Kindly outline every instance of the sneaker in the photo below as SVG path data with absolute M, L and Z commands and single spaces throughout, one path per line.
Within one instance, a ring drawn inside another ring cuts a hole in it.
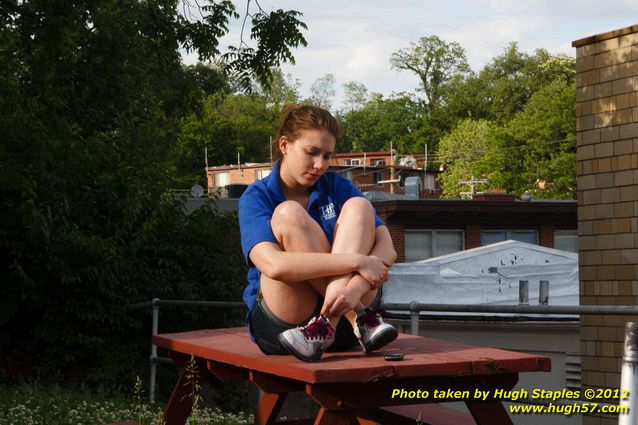
M 355 333 L 358 337 L 364 352 L 367 353 L 377 350 L 395 340 L 398 336 L 398 331 L 390 324 L 384 323 L 382 318 L 378 311 L 366 308 L 359 316 L 356 320 L 357 326 Z
M 310 320 L 307 325 L 287 330 L 278 335 L 278 340 L 289 352 L 302 361 L 309 362 L 319 360 L 328 347 L 330 347 L 334 341 L 335 336 L 335 332 L 328 319 L 324 316 L 319 316 Z

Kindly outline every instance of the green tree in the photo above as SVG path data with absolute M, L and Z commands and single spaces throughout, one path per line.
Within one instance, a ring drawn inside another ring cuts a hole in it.
M 369 99 L 369 94 L 367 88 L 361 83 L 354 81 L 350 81 L 344 84 L 343 83 L 344 95 L 344 103 L 343 107 L 344 111 L 353 111 L 362 108 Z
M 261 96 L 265 98 L 267 107 L 272 110 L 274 120 L 278 119 L 285 106 L 289 104 L 297 104 L 300 100 L 300 93 L 301 83 L 299 79 L 295 79 L 289 74 L 284 75 L 279 68 L 273 71 L 273 77 L 269 86 L 265 87 L 260 87 L 256 92 Z
M 335 79 L 333 74 L 329 73 L 318 79 L 310 86 L 310 97 L 303 102 L 308 103 L 325 109 L 330 110 L 332 106 L 334 96 L 336 95 L 335 84 Z
M 339 114 L 339 118 L 342 125 L 342 138 L 337 148 L 341 151 L 370 151 L 389 150 L 391 140 L 394 147 L 400 153 L 423 152 L 423 140 L 427 140 L 427 124 L 420 104 L 414 97 L 407 94 L 397 94 L 385 100 L 380 94 L 373 94 L 370 99 L 362 108 Z
M 480 189 L 507 189 L 507 177 L 503 172 L 507 157 L 503 148 L 503 142 L 501 132 L 497 126 L 487 120 L 478 120 L 466 119 L 461 121 L 455 129 L 441 139 L 438 149 L 438 159 L 444 166 L 445 170 L 439 177 L 441 181 L 443 190 L 443 198 L 459 198 L 462 192 L 468 192 L 468 187 L 460 184 L 462 180 L 468 181 L 473 177 L 477 179 L 487 179 L 488 183 L 480 186 Z
M 430 112 L 434 111 L 444 102 L 442 86 L 456 74 L 463 74 L 470 71 L 464 49 L 456 42 L 446 42 L 435 35 L 421 37 L 417 43 L 411 42 L 408 47 L 393 53 L 390 59 L 392 67 L 398 70 L 408 70 L 414 72 L 421 81 L 421 89 L 426 97 L 426 110 Z
M 448 124 L 451 129 L 457 120 L 468 117 L 482 118 L 505 124 L 523 109 L 534 93 L 554 81 L 559 80 L 573 85 L 575 81 L 575 60 L 565 55 L 552 55 L 543 49 L 537 49 L 532 55 L 519 51 L 517 43 L 510 43 L 501 55 L 494 58 L 477 74 L 457 75 L 446 83 L 443 88 L 445 104 L 441 111 L 441 115 L 448 118 Z
M 576 130 L 575 97 L 575 86 L 562 80 L 558 79 L 534 93 L 524 109 L 511 120 L 507 128 L 508 144 L 517 150 L 516 154 L 520 159 L 520 167 L 516 175 L 518 181 L 515 190 L 520 193 L 528 189 L 535 197 L 557 199 L 574 199 L 576 192 L 576 151 L 575 134 Z
M 204 184 L 204 151 L 207 150 L 209 165 L 234 164 L 237 160 L 237 154 L 240 154 L 242 162 L 269 162 L 269 138 L 274 132 L 275 116 L 268 104 L 269 99 L 259 95 L 233 94 L 226 95 L 221 93 L 208 96 L 204 99 L 202 109 L 182 120 L 180 133 L 177 140 L 179 151 L 177 157 L 184 161 L 177 168 L 183 170 L 184 186 L 195 183 Z
M 94 0 L 60 2 L 4 0 L 0 4 L 0 143 L 0 208 L 0 348 L 3 353 L 30 358 L 42 373 L 80 370 L 92 382 L 126 386 L 123 376 L 136 372 L 129 367 L 129 359 L 145 361 L 146 347 L 140 352 L 140 322 L 125 313 L 124 304 L 157 296 L 228 299 L 239 297 L 243 271 L 232 222 L 209 211 L 209 215 L 186 217 L 182 205 L 170 195 L 178 176 L 190 165 L 179 141 L 182 121 L 200 106 L 200 96 L 226 85 L 216 71 L 181 66 L 179 48 L 197 52 L 203 61 L 219 56 L 218 43 L 235 13 L 231 1 L 208 2 L 199 9 L 179 1 L 125 2 Z M 249 50 L 242 45 L 241 56 L 229 56 L 230 70 L 240 79 L 247 74 L 265 82 L 279 62 L 292 60 L 289 48 L 306 43 L 298 32 L 278 30 L 305 27 L 297 19 L 297 11 L 266 13 L 258 12 L 253 19 L 257 48 Z

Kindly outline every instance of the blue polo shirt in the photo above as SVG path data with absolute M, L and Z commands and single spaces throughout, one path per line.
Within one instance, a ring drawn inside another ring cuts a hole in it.
M 242 251 L 250 268 L 248 274 L 248 285 L 243 294 L 243 298 L 249 309 L 249 318 L 254 305 L 260 286 L 260 272 L 250 261 L 249 254 L 252 248 L 260 242 L 270 242 L 278 244 L 271 228 L 271 219 L 275 209 L 280 203 L 286 200 L 281 188 L 279 180 L 279 161 L 276 161 L 270 174 L 266 177 L 251 184 L 246 190 L 239 200 L 239 217 Z M 320 225 L 328 241 L 332 244 L 334 231 L 337 219 L 345 202 L 352 197 L 363 197 L 362 193 L 348 180 L 335 173 L 330 172 L 323 174 L 311 188 L 309 203 L 307 209 L 308 214 Z M 375 214 L 375 223 L 377 227 L 385 223 Z

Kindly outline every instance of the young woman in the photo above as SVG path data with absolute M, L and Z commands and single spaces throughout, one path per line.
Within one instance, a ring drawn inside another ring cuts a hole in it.
M 383 321 L 375 310 L 380 304 L 381 286 L 386 281 L 388 269 L 397 258 L 388 229 L 376 215 L 372 206 L 351 182 L 335 173 L 326 173 L 339 135 L 338 122 L 328 111 L 308 105 L 294 106 L 285 109 L 277 138 L 280 157 L 267 177 L 252 184 L 240 198 L 239 209 L 242 249 L 250 268 L 244 298 L 249 308 L 248 320 L 251 336 L 263 352 L 269 354 L 292 354 L 304 361 L 317 361 L 328 348 L 335 351 L 348 349 L 360 343 L 365 352 L 376 350 L 397 338 L 397 330 Z

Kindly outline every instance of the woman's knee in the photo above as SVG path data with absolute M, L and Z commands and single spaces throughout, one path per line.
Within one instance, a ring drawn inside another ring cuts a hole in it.
M 365 198 L 361 197 L 352 197 L 346 201 L 341 209 L 341 213 L 340 217 L 345 214 L 346 215 L 352 215 L 359 218 L 369 217 L 372 218 L 374 217 L 374 210 L 371 203 Z
M 296 201 L 284 201 L 275 208 L 271 220 L 271 226 L 276 235 L 279 230 L 292 226 L 299 227 L 307 226 L 309 224 L 308 220 L 311 219 L 306 210 Z

